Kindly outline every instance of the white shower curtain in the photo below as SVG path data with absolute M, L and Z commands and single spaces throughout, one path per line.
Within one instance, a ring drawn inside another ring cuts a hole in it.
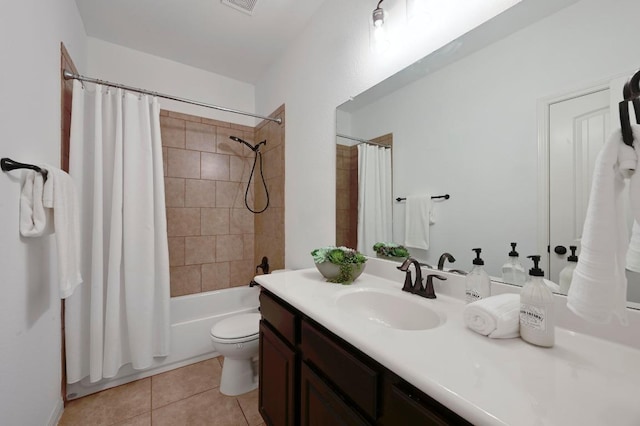
M 170 326 L 169 311 L 169 270 L 162 155 L 159 118 L 159 106 L 157 98 L 129 93 L 96 85 L 94 90 L 85 89 L 76 79 L 73 90 L 70 159 L 70 173 L 78 187 L 81 210 L 81 239 L 83 283 L 70 298 L 66 299 L 65 326 L 67 381 L 72 384 L 88 376 L 91 382 L 115 376 L 121 366 L 130 363 L 135 370 L 150 367 L 154 357 L 168 355 Z
M 392 208 L 391 149 L 363 143 L 358 146 L 358 207 L 357 250 L 364 254 L 374 256 L 373 245 L 377 242 L 392 242 Z

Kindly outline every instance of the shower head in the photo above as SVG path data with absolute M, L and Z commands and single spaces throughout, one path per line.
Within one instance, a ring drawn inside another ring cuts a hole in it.
M 238 137 L 234 136 L 230 136 L 229 138 L 237 142 L 245 144 L 250 149 L 255 152 L 258 152 L 260 145 L 266 144 L 266 140 L 261 142 L 254 146 L 242 139 Z

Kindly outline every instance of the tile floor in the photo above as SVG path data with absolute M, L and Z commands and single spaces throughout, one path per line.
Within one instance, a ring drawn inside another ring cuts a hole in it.
M 110 389 L 69 402 L 58 425 L 63 426 L 110 425 L 121 426 L 264 426 L 263 420 L 258 411 L 258 390 L 236 397 L 228 397 L 219 392 L 222 358 L 218 357 L 180 368 Z

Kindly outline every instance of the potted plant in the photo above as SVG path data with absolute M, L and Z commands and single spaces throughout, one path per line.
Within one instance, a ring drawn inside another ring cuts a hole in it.
M 366 257 L 354 249 L 343 247 L 328 246 L 315 249 L 311 252 L 316 266 L 320 273 L 326 278 L 328 282 L 346 284 L 350 284 L 363 272 L 365 265 Z
M 393 260 L 403 261 L 411 255 L 408 250 L 403 246 L 395 243 L 379 242 L 373 245 L 373 249 L 376 253 L 377 257 L 383 258 L 387 258 Z

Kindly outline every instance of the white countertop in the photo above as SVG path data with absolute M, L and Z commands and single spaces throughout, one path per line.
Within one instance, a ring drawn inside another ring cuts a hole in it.
M 258 283 L 299 310 L 472 423 L 480 425 L 640 425 L 640 350 L 627 346 L 556 327 L 556 345 L 552 348 L 542 348 L 531 345 L 518 338 L 501 340 L 484 337 L 466 328 L 462 319 L 463 301 L 440 293 L 434 301 L 401 291 L 402 272 L 397 282 L 365 273 L 351 285 L 329 284 L 314 268 L 255 277 Z M 428 330 L 397 330 L 365 319 L 337 306 L 336 301 L 340 294 L 371 288 L 409 298 L 437 312 L 446 319 L 441 326 Z

